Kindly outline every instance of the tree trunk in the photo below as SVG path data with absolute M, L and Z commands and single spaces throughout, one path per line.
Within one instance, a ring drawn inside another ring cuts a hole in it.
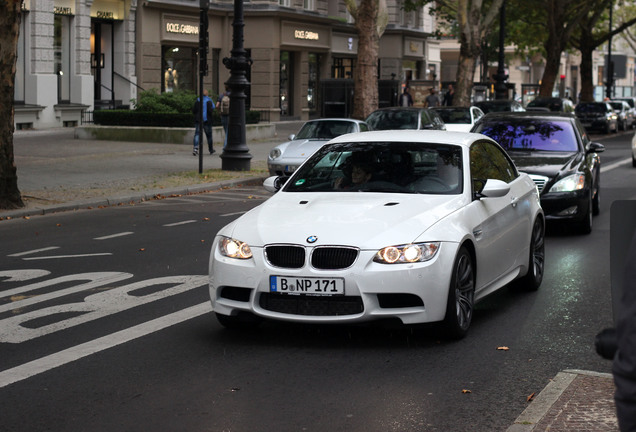
M 551 47 L 550 44 L 546 44 L 546 64 L 540 86 L 539 96 L 544 97 L 552 97 L 552 94 L 556 80 L 556 77 L 559 71 L 562 48 L 554 44 Z
M 458 64 L 458 68 L 456 77 L 455 94 L 453 100 L 453 104 L 459 106 L 467 106 L 471 105 L 471 94 L 474 81 L 474 76 L 476 65 L 476 59 L 480 56 L 479 47 L 470 46 L 469 44 L 462 40 L 460 47 L 460 52 Z
M 358 119 L 363 120 L 372 112 L 378 108 L 378 78 L 377 73 L 379 46 L 379 36 L 377 30 L 377 26 L 379 10 L 379 4 L 378 0 L 362 0 L 357 9 L 357 13 L 355 24 L 358 36 L 358 53 L 354 75 L 354 106 L 352 117 Z
M 581 82 L 581 86 L 580 97 L 577 98 L 576 102 L 590 102 L 594 101 L 593 67 L 593 52 L 596 48 L 591 46 L 584 46 L 583 42 L 580 50 L 581 56 L 580 70 Z
M 21 0 L 4 0 L 0 9 L 0 208 L 5 209 L 24 207 L 17 184 L 17 175 L 13 150 L 14 112 L 13 109 L 17 46 L 20 17 Z

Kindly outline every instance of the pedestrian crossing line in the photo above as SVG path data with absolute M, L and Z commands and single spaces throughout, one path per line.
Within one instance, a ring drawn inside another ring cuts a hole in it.
M 60 248 L 57 246 L 50 246 L 52 247 L 47 247 L 28 251 L 7 255 L 10 257 L 19 257 L 32 254 L 48 251 L 58 249 Z

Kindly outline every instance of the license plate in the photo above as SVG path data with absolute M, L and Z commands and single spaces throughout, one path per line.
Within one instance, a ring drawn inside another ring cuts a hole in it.
M 344 279 L 340 278 L 326 278 L 304 277 L 276 276 L 270 276 L 270 292 L 290 294 L 323 295 L 344 295 Z
M 297 168 L 297 166 L 293 166 L 287 165 L 285 167 L 285 172 L 293 173 Z

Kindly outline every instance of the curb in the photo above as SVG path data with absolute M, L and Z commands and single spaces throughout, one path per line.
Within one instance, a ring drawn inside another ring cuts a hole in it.
M 69 211 L 74 211 L 99 207 L 107 207 L 120 205 L 137 203 L 170 197 L 176 195 L 192 195 L 216 190 L 227 187 L 233 187 L 239 185 L 258 185 L 262 184 L 266 177 L 259 176 L 228 180 L 217 182 L 192 185 L 168 189 L 162 189 L 150 190 L 132 195 L 122 195 L 110 197 L 103 197 L 50 205 L 40 206 L 28 209 L 4 210 L 0 211 L 0 221 L 4 220 Z
M 612 374 L 580 370 L 566 370 L 558 373 L 523 412 L 507 430 L 506 432 L 526 432 L 533 431 L 537 425 L 548 413 L 553 406 L 567 389 L 579 375 L 582 375 L 607 379 L 612 379 Z

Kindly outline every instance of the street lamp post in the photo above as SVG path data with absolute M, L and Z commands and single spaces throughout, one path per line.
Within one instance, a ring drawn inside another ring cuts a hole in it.
M 199 38 L 199 46 L 198 50 L 199 60 L 199 95 L 198 120 L 199 126 L 198 130 L 199 156 L 199 174 L 203 173 L 203 120 L 204 90 L 203 86 L 204 76 L 206 76 L 208 71 L 207 60 L 208 46 L 209 48 L 208 18 L 209 0 L 200 0 L 200 15 Z M 213 114 L 209 113 L 207 114 L 210 116 Z
M 507 88 L 505 82 L 508 78 L 508 74 L 505 74 L 504 63 L 505 58 L 504 55 L 505 27 L 505 0 L 502 3 L 500 10 L 500 21 L 499 42 L 499 46 L 498 67 L 497 72 L 493 77 L 495 80 L 495 99 L 508 99 Z
M 221 156 L 223 170 L 242 171 L 250 170 L 250 161 L 252 157 L 246 144 L 245 111 L 246 89 L 250 84 L 246 77 L 247 70 L 251 65 L 251 59 L 247 58 L 243 43 L 244 18 L 243 9 L 243 0 L 234 0 L 233 43 L 230 58 L 224 58 L 223 63 L 230 71 L 230 79 L 226 82 L 230 90 L 230 108 L 229 112 L 227 144 Z
M 608 49 L 607 62 L 606 69 L 607 67 L 606 88 L 606 99 L 612 99 L 613 81 L 614 80 L 612 56 L 612 28 L 613 6 L 613 2 L 610 2 L 609 11 L 609 30 Z

